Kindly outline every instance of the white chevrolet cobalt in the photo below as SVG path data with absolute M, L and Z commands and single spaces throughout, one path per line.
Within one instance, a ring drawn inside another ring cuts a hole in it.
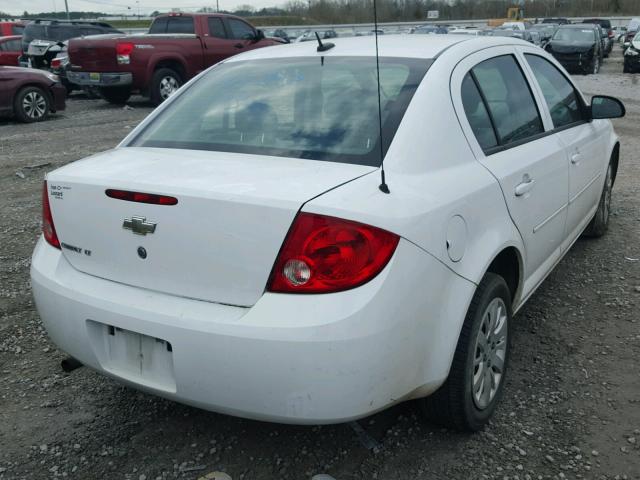
M 489 420 L 502 394 L 509 356 L 512 318 L 582 233 L 598 237 L 607 231 L 612 190 L 618 166 L 619 143 L 608 118 L 624 116 L 624 106 L 614 98 L 596 96 L 588 103 L 561 66 L 543 50 L 516 39 L 436 35 L 419 37 L 385 36 L 379 39 L 379 72 L 373 38 L 346 38 L 321 46 L 311 42 L 261 49 L 230 58 L 196 77 L 140 124 L 118 147 L 48 173 L 43 190 L 43 235 L 34 252 L 31 273 L 35 302 L 51 339 L 79 362 L 133 387 L 202 408 L 250 418 L 289 423 L 334 423 L 362 417 L 404 400 L 419 399 L 431 419 L 462 430 L 478 430 Z

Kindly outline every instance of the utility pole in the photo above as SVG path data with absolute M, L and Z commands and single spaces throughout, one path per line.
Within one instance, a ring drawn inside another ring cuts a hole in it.
M 219 5 L 219 0 L 216 0 L 216 12 L 218 13 L 220 12 Z
M 68 3 L 67 0 L 63 0 L 65 1 L 65 7 L 67 20 L 70 20 L 70 16 L 68 7 Z

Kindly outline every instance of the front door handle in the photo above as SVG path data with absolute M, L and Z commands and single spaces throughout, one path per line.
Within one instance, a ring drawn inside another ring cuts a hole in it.
M 580 162 L 581 158 L 582 158 L 580 153 L 577 152 L 571 155 L 571 163 L 574 165 L 578 165 Z
M 515 188 L 515 195 L 519 197 L 524 195 L 529 192 L 530 192 L 534 185 L 534 180 L 527 174 L 525 174 L 522 179 L 522 182 L 518 184 Z
M 244 45 L 242 43 L 238 43 L 234 45 L 234 47 L 240 49 L 240 48 L 244 48 Z

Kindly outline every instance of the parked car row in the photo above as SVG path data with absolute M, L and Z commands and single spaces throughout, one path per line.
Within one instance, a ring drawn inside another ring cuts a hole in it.
M 100 96 L 110 103 L 124 104 L 134 92 L 147 96 L 155 106 L 164 101 L 195 75 L 210 66 L 240 52 L 282 43 L 316 41 L 316 31 L 297 32 L 297 38 L 289 37 L 285 29 L 272 30 L 268 37 L 241 18 L 218 14 L 189 14 L 177 12 L 156 17 L 147 34 L 127 35 L 106 23 L 37 19 L 25 25 L 14 22 L 0 22 L 0 32 L 22 31 L 23 36 L 0 37 L 0 65 L 17 65 L 40 69 L 56 74 L 68 93 L 77 88 L 85 90 L 89 96 Z M 411 34 L 442 34 L 509 37 L 523 39 L 552 53 L 568 70 L 596 74 L 611 49 L 616 36 L 608 19 L 586 19 L 580 24 L 571 25 L 561 19 L 556 23 L 546 18 L 542 23 L 508 22 L 497 28 L 475 28 L 425 24 L 411 30 Z M 624 72 L 638 71 L 638 44 L 630 42 L 625 55 Z M 339 35 L 334 29 L 317 32 L 322 40 L 335 38 Z M 25 122 L 45 118 L 50 108 L 41 116 L 19 115 Z M 360 32 L 360 35 L 385 34 L 384 30 Z M 626 31 L 627 36 L 636 26 L 632 22 Z

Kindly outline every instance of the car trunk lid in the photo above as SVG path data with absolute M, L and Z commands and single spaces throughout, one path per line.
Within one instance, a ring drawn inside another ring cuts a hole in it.
M 134 286 L 186 297 L 240 306 L 252 306 L 263 292 L 276 257 L 295 215 L 305 202 L 335 187 L 376 170 L 374 167 L 308 160 L 227 153 L 127 147 L 114 150 L 64 167 L 49 174 L 47 178 L 52 214 L 64 256 L 77 269 L 88 274 Z M 107 196 L 106 189 L 114 189 L 171 196 L 178 200 L 177 205 L 158 205 L 121 200 Z

